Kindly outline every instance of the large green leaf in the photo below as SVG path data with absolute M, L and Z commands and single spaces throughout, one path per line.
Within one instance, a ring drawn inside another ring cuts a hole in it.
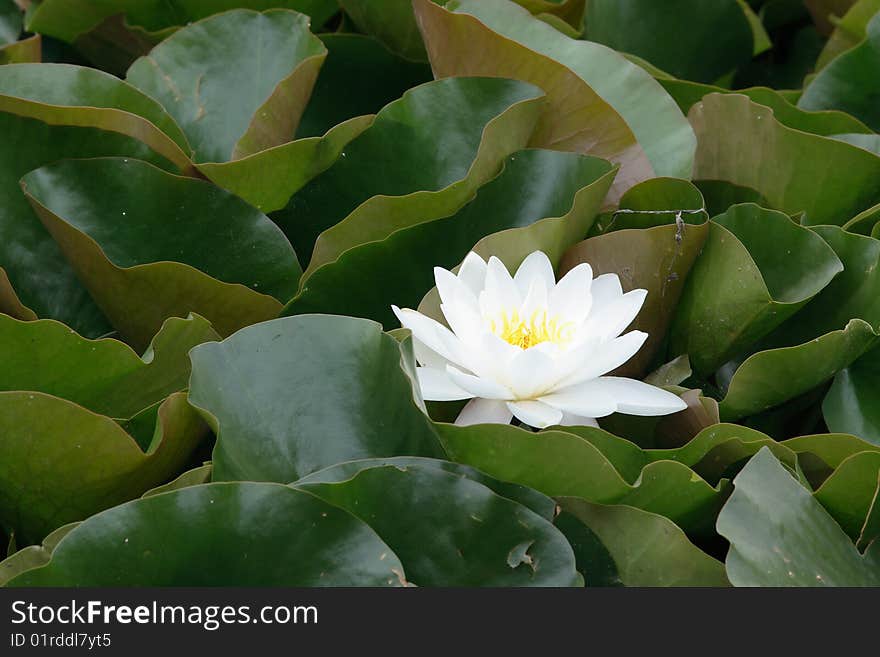
M 703 248 L 708 230 L 705 213 L 698 215 L 704 222 L 693 226 L 676 217 L 676 211 L 703 208 L 702 195 L 688 182 L 672 179 L 653 179 L 631 188 L 621 199 L 620 207 L 634 212 L 617 216 L 634 222 L 640 216 L 654 222 L 665 215 L 653 214 L 658 210 L 669 209 L 672 223 L 641 229 L 618 230 L 588 239 L 572 247 L 565 255 L 560 266 L 560 276 L 581 263 L 590 263 L 594 276 L 609 273 L 618 274 L 624 291 L 641 288 L 648 291 L 646 301 L 631 328 L 647 332 L 650 337 L 637 355 L 616 372 L 622 376 L 644 376 L 664 342 L 671 319 L 692 266 Z M 638 215 L 640 209 L 651 209 L 652 215 Z
M 572 551 L 562 534 L 545 518 L 468 477 L 441 469 L 428 459 L 406 459 L 405 463 L 376 464 L 368 461 L 343 464 L 339 473 L 332 467 L 294 485 L 348 511 L 370 525 L 402 560 L 409 582 L 421 586 L 571 586 L 579 583 Z M 360 468 L 351 472 L 358 463 Z
M 300 271 L 295 253 L 278 227 L 252 206 L 204 181 L 171 175 L 137 159 L 104 158 L 89 160 L 69 160 L 44 167 L 26 175 L 22 182 L 29 200 L 97 302 L 123 337 L 138 347 L 144 347 L 166 318 L 196 312 L 208 318 L 220 334 L 225 336 L 246 325 L 276 316 L 282 303 L 294 295 Z
M 694 178 L 722 180 L 754 189 L 762 194 L 773 207 L 791 214 L 803 212 L 802 223 L 809 225 L 828 224 L 841 225 L 862 210 L 880 202 L 880 188 L 875 184 L 880 175 L 880 157 L 856 146 L 791 129 L 778 122 L 769 108 L 752 102 L 747 96 L 736 94 L 710 94 L 691 109 L 689 117 L 699 140 L 694 169 Z
M 13 0 L 0 0 L 0 47 L 17 41 L 22 31 L 22 11 Z
M 521 44 L 532 51 L 563 65 L 594 89 L 627 123 L 647 156 L 656 175 L 689 178 L 693 164 L 692 154 L 695 143 L 693 132 L 671 98 L 650 75 L 609 48 L 593 43 L 571 39 L 550 28 L 506 0 L 455 0 L 447 5 L 460 12 L 472 15 L 506 38 Z M 438 67 L 432 62 L 436 72 Z
M 532 145 L 588 153 L 621 164 L 621 171 L 615 187 L 617 198 L 629 187 L 656 174 L 690 177 L 695 136 L 674 103 L 649 74 L 605 46 L 568 38 L 515 4 L 502 0 L 482 0 L 478 2 L 450 2 L 455 14 L 426 0 L 415 0 L 414 5 L 436 75 L 488 75 L 522 78 L 542 87 L 548 95 L 548 104 L 532 139 Z
M 844 460 L 814 493 L 815 497 L 835 519 L 853 541 L 858 540 L 873 505 L 877 491 L 880 472 L 880 452 L 870 451 L 856 454 Z
M 273 10 L 262 13 L 246 10 L 236 10 L 205 19 L 181 29 L 132 65 L 126 76 L 129 82 L 155 98 L 172 114 L 187 135 L 198 162 L 223 162 L 245 156 L 291 141 L 327 50 L 320 40 L 310 33 L 308 16 L 287 10 Z
M 654 0 L 590 0 L 587 5 L 585 38 L 601 43 L 617 50 L 637 55 L 675 76 L 691 80 L 711 82 L 751 59 L 754 47 L 752 30 L 746 15 L 737 0 L 675 0 L 659 3 Z
M 880 0 L 857 0 L 841 19 L 835 23 L 834 30 L 824 47 L 821 54 L 816 63 L 816 70 L 819 71 L 841 54 L 858 45 L 867 36 L 867 26 L 872 17 L 880 11 Z
M 858 118 L 875 130 L 880 130 L 880 93 L 877 89 L 876 81 L 880 75 L 880 13 L 868 23 L 865 40 L 827 65 L 806 88 L 798 103 L 800 107 L 813 110 L 828 109 L 836 109 L 844 111 Z
M 735 491 L 718 517 L 718 532 L 732 543 L 726 561 L 727 575 L 735 586 L 880 586 L 880 556 L 875 549 L 862 556 L 840 527 L 812 495 L 792 477 L 767 449 L 762 449 L 748 464 L 735 480 Z
M 845 329 L 834 331 L 803 344 L 761 351 L 747 358 L 736 370 L 727 387 L 726 395 L 719 405 L 722 419 L 730 421 L 770 409 L 809 391 L 832 379 L 836 374 L 854 362 L 877 343 L 879 336 L 868 323 L 858 319 L 850 320 Z
M 19 179 L 29 171 L 62 158 L 113 155 L 141 158 L 166 167 L 173 167 L 162 153 L 184 166 L 187 160 L 179 145 L 157 127 L 174 134 L 174 123 L 156 102 L 121 81 L 98 71 L 71 66 L 21 65 L 0 66 L 0 129 L 5 139 L 0 161 L 0 261 L 20 302 L 37 316 L 58 319 L 90 338 L 107 333 L 108 324 L 76 277 L 57 246 L 33 212 L 20 190 Z M 4 302 L 3 311 L 10 312 L 9 302 Z
M 318 28 L 339 8 L 333 0 L 40 0 L 28 17 L 27 30 L 48 35 L 73 43 L 79 36 L 92 30 L 109 17 L 123 13 L 128 24 L 152 31 L 188 24 L 216 13 L 243 7 L 256 10 L 276 8 L 286 8 L 308 14 Z
M 504 158 L 526 145 L 544 98 L 538 88 L 519 81 L 485 78 L 456 78 L 427 83 L 407 92 L 403 97 L 382 109 L 371 126 L 347 146 L 335 164 L 296 194 L 285 209 L 272 215 L 304 259 L 314 251 L 307 271 L 308 275 L 321 264 L 335 260 L 348 248 L 365 242 L 384 239 L 396 230 L 428 219 L 447 216 L 463 205 L 480 185 L 496 175 Z
M 407 59 L 417 61 L 426 61 L 425 47 L 413 14 L 412 0 L 386 0 L 380 4 L 370 0 L 338 0 L 340 5 L 360 31 L 373 36 L 382 42 L 393 52 Z M 446 0 L 432 0 L 442 5 Z
M 12 65 L 0 67 L 0 109 L 16 114 L 37 118 L 51 124 L 90 126 L 130 136 L 139 140 L 172 163 L 180 170 L 186 172 L 192 168 L 189 159 L 190 149 L 185 136 L 170 114 L 155 100 L 129 84 L 113 76 L 94 69 L 66 64 L 38 63 Z
M 397 557 L 369 527 L 349 514 L 305 492 L 272 483 L 216 483 L 193 487 L 137 500 L 94 516 L 68 533 L 54 548 L 49 564 L 14 577 L 9 586 L 381 586 L 405 584 L 403 568 Z
M 4 560 L 0 562 L 0 587 L 5 586 L 11 579 L 24 572 L 45 565 L 50 560 L 52 552 L 59 541 L 75 527 L 80 523 L 74 522 L 58 528 L 45 537 L 40 544 L 25 547 L 11 554 Z
M 802 307 L 825 287 L 844 268 L 834 251 L 813 231 L 795 224 L 784 213 L 764 209 L 754 204 L 734 205 L 711 222 L 706 243 L 689 279 L 676 315 L 671 335 L 671 352 L 675 354 L 687 353 L 696 373 L 708 374 L 730 359 L 740 355 Z
M 416 307 L 427 289 L 433 287 L 433 266 L 452 269 L 483 236 L 501 231 L 532 226 L 543 221 L 552 222 L 552 235 L 562 243 L 569 243 L 586 233 L 600 206 L 613 176 L 610 165 L 603 160 L 569 153 L 541 150 L 524 150 L 508 157 L 501 173 L 478 191 L 475 199 L 450 216 L 420 223 L 398 230 L 384 240 L 360 244 L 342 254 L 339 259 L 318 268 L 304 281 L 301 293 L 285 307 L 284 314 L 301 314 L 311 312 L 328 312 L 371 318 L 389 327 L 397 325 L 390 306 Z
M 703 534 L 710 530 L 716 513 L 725 499 L 725 485 L 714 488 L 681 462 L 666 460 L 648 463 L 640 469 L 635 468 L 627 445 L 615 445 L 609 449 L 608 443 L 625 442 L 600 430 L 589 427 L 577 428 L 577 434 L 561 430 L 544 431 L 536 434 L 510 425 L 478 425 L 471 427 L 460 427 L 449 424 L 436 424 L 443 446 L 453 460 L 470 465 L 498 479 L 524 485 L 554 497 L 567 496 L 579 497 L 596 503 L 629 505 L 666 516 L 695 534 Z M 614 465 L 622 460 L 621 470 L 631 476 L 637 472 L 637 478 L 628 482 Z M 584 434 L 596 434 L 604 449 L 598 447 Z
M 143 412 L 143 423 L 153 423 L 155 430 L 145 450 L 117 423 L 66 400 L 39 392 L 0 392 L 0 522 L 6 531 L 14 533 L 19 546 L 36 542 L 56 528 L 138 496 L 148 489 L 166 480 L 183 466 L 206 433 L 206 427 L 187 403 L 185 393 L 175 393 L 161 404 Z
M 800 311 L 766 339 L 766 346 L 780 346 L 803 343 L 835 330 L 843 329 L 852 318 L 862 319 L 875 327 L 880 327 L 880 258 L 880 241 L 870 237 L 849 233 L 835 226 L 819 226 L 812 229 L 833 249 L 844 266 L 844 270 L 834 278 L 828 286 Z
M 836 375 L 835 379 L 822 404 L 822 412 L 829 429 L 834 432 L 851 433 L 880 446 L 880 394 L 877 383 L 880 378 L 880 349 L 873 348 Z
M 432 76 L 430 68 L 427 64 L 408 61 L 392 54 L 378 41 L 365 35 L 342 33 L 320 34 L 328 53 L 297 130 L 297 137 L 317 136 L 326 132 L 339 123 L 359 115 L 373 114 L 389 103 L 399 98 L 409 89 L 431 80 Z
M 187 353 L 193 346 L 219 338 L 208 322 L 199 316 L 191 316 L 187 319 L 173 318 L 165 322 L 142 358 L 125 344 L 113 339 L 87 340 L 55 320 L 22 322 L 0 314 L 0 360 L 4 364 L 0 374 L 0 391 L 36 391 L 68 400 L 85 407 L 96 413 L 116 418 L 127 418 L 187 386 L 190 372 L 190 364 Z
M 721 587 L 729 585 L 723 565 L 692 544 L 678 526 L 665 517 L 623 505 L 607 506 L 572 497 L 565 497 L 559 500 L 562 509 L 578 519 L 600 539 L 614 561 L 620 581 L 627 586 L 704 586 Z M 583 573 L 588 586 L 591 580 L 591 572 L 586 569 Z
M 198 170 L 214 183 L 232 192 L 263 212 L 268 213 L 284 208 L 294 194 L 312 179 L 322 173 L 334 163 L 348 144 L 372 124 L 373 117 L 368 115 L 354 118 L 331 128 L 323 137 L 303 138 L 228 162 L 196 164 Z
M 40 35 L 35 35 L 20 40 L 7 45 L 0 46 L 0 65 L 41 62 L 42 58 L 42 40 Z
M 214 480 L 245 479 L 288 483 L 314 471 L 342 461 L 363 458 L 408 455 L 435 456 L 441 454 L 433 429 L 417 403 L 418 392 L 409 376 L 413 369 L 410 341 L 402 346 L 372 321 L 319 314 L 273 320 L 243 330 L 223 342 L 201 345 L 191 352 L 193 367 L 189 401 L 200 410 L 219 437 L 214 450 Z

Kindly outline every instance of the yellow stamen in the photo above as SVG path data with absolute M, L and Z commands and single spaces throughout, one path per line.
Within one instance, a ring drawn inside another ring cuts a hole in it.
M 560 322 L 558 317 L 548 318 L 546 311 L 536 309 L 528 319 L 521 318 L 518 311 L 500 313 L 499 320 L 490 320 L 490 330 L 507 342 L 524 350 L 541 343 L 548 342 L 562 345 L 571 342 L 574 325 L 570 322 Z

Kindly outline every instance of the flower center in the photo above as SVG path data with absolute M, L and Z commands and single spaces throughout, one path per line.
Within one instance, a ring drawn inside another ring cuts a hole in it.
M 507 342 L 524 350 L 541 343 L 548 342 L 563 345 L 571 341 L 574 328 L 572 322 L 562 322 L 556 317 L 548 317 L 546 311 L 537 310 L 528 318 L 522 318 L 517 310 L 511 313 L 503 312 L 498 320 L 490 320 L 490 330 L 496 335 Z

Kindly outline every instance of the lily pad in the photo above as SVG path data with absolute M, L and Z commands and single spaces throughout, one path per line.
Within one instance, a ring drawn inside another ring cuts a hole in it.
M 245 156 L 291 141 L 326 53 L 324 46 L 309 30 L 309 17 L 289 10 L 271 10 L 263 13 L 241 9 L 206 18 L 176 32 L 131 66 L 126 76 L 129 82 L 158 100 L 175 118 L 187 136 L 198 162 L 223 162 Z
M 880 398 L 878 394 L 876 382 L 880 376 L 880 349 L 874 347 L 849 366 L 838 373 L 822 404 L 822 412 L 830 431 L 854 434 L 880 447 Z
M 249 327 L 222 342 L 202 345 L 192 350 L 193 369 L 189 397 L 218 435 L 213 457 L 215 481 L 242 479 L 288 483 L 317 470 L 346 460 L 403 455 L 438 456 L 442 454 L 430 422 L 419 406 L 421 401 L 410 373 L 414 372 L 410 339 L 402 345 L 382 331 L 379 325 L 367 320 L 323 315 L 309 315 L 279 319 Z
M 301 272 L 295 253 L 279 228 L 264 215 L 240 199 L 204 181 L 170 175 L 142 161 L 119 158 L 63 161 L 31 172 L 22 181 L 28 199 L 102 309 L 123 337 L 137 347 L 144 347 L 166 318 L 196 312 L 210 320 L 219 334 L 226 336 L 245 325 L 277 316 L 284 301 L 293 296 Z
M 219 339 L 207 321 L 199 316 L 191 316 L 186 319 L 172 318 L 165 322 L 141 358 L 129 346 L 115 339 L 87 340 L 55 320 L 19 321 L 0 314 L 0 360 L 5 364 L 0 373 L 0 391 L 36 391 L 69 400 L 99 414 L 117 418 L 128 418 L 187 386 L 190 372 L 188 351 L 198 344 Z
M 789 474 L 767 449 L 762 449 L 748 464 L 734 481 L 735 491 L 718 517 L 718 532 L 732 543 L 726 561 L 727 574 L 734 586 L 880 586 L 880 554 L 871 550 L 863 557 L 841 528 L 815 498 Z
M 297 130 L 297 138 L 322 135 L 338 124 L 360 115 L 374 114 L 389 103 L 399 98 L 408 90 L 433 79 L 430 67 L 425 63 L 409 61 L 393 54 L 380 42 L 366 35 L 343 33 L 330 33 L 318 35 L 328 52 Z
M 806 88 L 798 103 L 800 107 L 813 110 L 828 109 L 836 109 L 844 111 L 856 117 L 875 130 L 880 130 L 880 95 L 876 87 L 876 81 L 880 73 L 880 15 L 875 15 L 867 25 L 866 39 L 852 49 L 840 55 L 823 68 Z
M 801 223 L 808 225 L 832 224 L 841 225 L 858 213 L 880 201 L 880 188 L 875 183 L 880 175 L 880 157 L 850 144 L 788 128 L 775 119 L 770 108 L 755 103 L 746 96 L 737 94 L 709 94 L 691 109 L 689 117 L 699 140 L 693 174 L 696 179 L 723 180 L 759 191 L 773 208 L 792 214 L 804 212 Z M 816 167 L 821 165 L 822 184 L 816 184 Z
M 711 82 L 750 60 L 754 49 L 753 33 L 745 12 L 736 0 L 676 0 L 658 3 L 653 0 L 589 0 L 587 9 L 585 38 L 606 45 L 619 51 L 635 54 L 677 77 L 699 81 Z
M 564 497 L 559 500 L 562 509 L 578 519 L 598 537 L 613 559 L 621 582 L 626 586 L 699 586 L 722 587 L 729 585 L 722 563 L 711 557 L 692 544 L 681 530 L 667 518 L 642 510 L 622 505 L 602 505 L 571 497 Z M 591 575 L 587 570 L 583 575 L 589 585 Z
M 617 199 L 629 186 L 656 175 L 690 177 L 694 136 L 675 104 L 648 73 L 605 46 L 569 38 L 512 3 L 501 0 L 447 3 L 449 11 L 427 0 L 415 0 L 414 5 L 435 74 L 439 77 L 454 75 L 491 75 L 525 79 L 543 88 L 548 95 L 548 104 L 530 145 L 586 153 L 621 164 L 621 171 L 616 186 Z
M 285 307 L 283 314 L 326 312 L 372 318 L 390 328 L 398 324 L 390 306 L 416 307 L 425 291 L 434 285 L 432 265 L 452 269 L 484 235 L 530 227 L 547 222 L 547 237 L 565 245 L 585 233 L 597 212 L 613 175 L 610 164 L 602 160 L 570 153 L 532 149 L 519 152 L 508 157 L 500 174 L 477 191 L 476 198 L 452 215 L 401 228 L 384 240 L 363 243 L 343 253 L 339 259 L 315 269 L 304 281 L 300 294 Z
M 844 460 L 814 493 L 815 497 L 834 518 L 854 542 L 858 540 L 875 499 L 880 473 L 880 452 L 870 451 L 856 454 Z
M 648 340 L 634 358 L 615 371 L 615 375 L 640 378 L 648 371 L 665 340 L 675 310 L 692 267 L 701 251 L 709 229 L 704 212 L 701 225 L 687 224 L 670 211 L 672 223 L 639 229 L 618 230 L 588 239 L 573 246 L 565 255 L 560 266 L 560 277 L 580 263 L 589 263 L 595 276 L 610 273 L 618 274 L 624 292 L 634 289 L 646 289 L 648 294 L 645 303 L 631 328 L 647 332 Z M 702 198 L 696 188 L 686 182 L 669 179 L 655 179 L 633 187 L 621 200 L 621 208 L 633 209 L 635 213 L 617 216 L 632 221 L 638 214 L 639 207 L 652 207 L 655 211 L 665 209 L 692 209 L 696 201 L 702 209 Z M 641 215 L 653 222 L 664 215 Z
M 396 556 L 369 527 L 349 514 L 305 492 L 277 484 L 244 482 L 207 484 L 141 499 L 113 508 L 80 524 L 59 542 L 46 565 L 17 576 L 7 586 L 342 586 L 391 586 L 405 583 L 403 568 Z
M 151 443 L 145 451 L 113 420 L 96 414 L 72 402 L 40 392 L 0 392 L 0 511 L 0 522 L 6 531 L 14 533 L 20 546 L 38 542 L 52 530 L 138 496 L 178 472 L 208 432 L 197 414 L 188 406 L 185 393 L 174 393 L 160 405 L 144 411 L 156 426 Z
M 696 373 L 709 374 L 727 361 L 738 356 L 796 312 L 824 288 L 844 269 L 831 247 L 812 231 L 793 223 L 787 215 L 751 204 L 734 205 L 725 213 L 713 218 L 706 243 L 689 279 L 676 315 L 671 335 L 671 353 L 687 353 Z
M 344 479 L 334 475 L 333 468 L 294 486 L 345 510 L 370 525 L 401 559 L 410 582 L 419 586 L 570 586 L 579 584 L 572 551 L 564 536 L 547 520 L 522 505 L 500 496 L 482 484 L 468 478 L 413 459 L 410 463 L 379 465 L 364 463 L 359 471 L 352 473 L 350 464 L 346 464 Z
M 334 165 L 299 191 L 285 209 L 273 214 L 273 219 L 280 225 L 303 258 L 311 255 L 306 277 L 319 266 L 336 259 L 347 249 L 362 243 L 384 239 L 397 230 L 428 219 L 446 217 L 462 206 L 481 185 L 496 175 L 504 159 L 527 143 L 544 99 L 539 89 L 523 82 L 488 78 L 458 78 L 431 82 L 415 88 L 381 110 L 370 127 L 348 145 Z

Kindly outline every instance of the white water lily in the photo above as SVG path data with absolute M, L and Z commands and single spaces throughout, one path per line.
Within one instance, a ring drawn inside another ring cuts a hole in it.
M 455 424 L 509 423 L 513 417 L 534 428 L 556 425 L 596 425 L 595 419 L 615 413 L 648 416 L 666 415 L 686 409 L 686 404 L 674 394 L 637 380 L 605 375 L 628 361 L 641 347 L 649 335 L 640 331 L 622 332 L 634 321 L 648 293 L 640 288 L 624 294 L 617 274 L 605 274 L 594 279 L 589 264 L 576 265 L 557 284 L 551 263 L 544 253 L 537 251 L 525 258 L 513 278 L 499 258 L 491 257 L 488 262 L 470 252 L 456 274 L 438 267 L 434 270 L 442 311 L 450 328 L 411 309 L 392 308 L 403 326 L 413 332 L 419 384 L 424 400 L 445 401 L 470 399 Z

